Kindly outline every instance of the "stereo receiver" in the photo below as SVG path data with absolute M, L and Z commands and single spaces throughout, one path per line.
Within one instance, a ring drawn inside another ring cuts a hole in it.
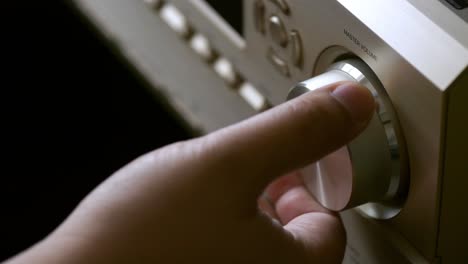
M 326 84 L 344 80 L 358 81 L 372 92 L 378 105 L 376 112 L 369 125 L 361 135 L 348 145 L 304 169 L 305 183 L 322 205 L 341 214 L 348 236 L 344 263 L 468 263 L 468 161 L 464 153 L 468 146 L 468 0 L 246 0 L 242 1 L 196 0 L 71 0 L 73 6 L 105 37 L 108 42 L 151 87 L 155 93 L 163 96 L 190 127 L 203 134 L 237 122 Z

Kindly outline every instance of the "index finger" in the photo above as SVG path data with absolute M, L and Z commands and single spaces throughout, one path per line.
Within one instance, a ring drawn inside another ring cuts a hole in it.
M 351 140 L 364 128 L 372 115 L 375 103 L 371 93 L 364 87 L 359 86 L 355 83 L 335 83 L 334 84 L 305 94 L 245 121 L 211 134 L 203 138 L 205 148 L 200 158 L 212 169 L 223 174 L 217 180 L 223 181 L 224 185 L 230 186 L 229 191 L 237 194 L 241 192 L 246 199 L 256 198 L 270 181 L 277 177 L 316 161 L 327 154 L 337 149 Z

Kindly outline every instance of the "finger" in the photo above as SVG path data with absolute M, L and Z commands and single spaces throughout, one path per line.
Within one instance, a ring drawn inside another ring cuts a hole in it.
M 293 219 L 300 215 L 311 212 L 323 212 L 332 214 L 332 212 L 321 206 L 307 190 L 302 180 L 300 172 L 296 171 L 296 172 L 280 177 L 269 184 L 265 191 L 265 194 L 261 197 L 268 197 L 269 206 L 274 210 L 274 214 L 282 224 L 286 224 Z
M 258 200 L 258 207 L 261 212 L 265 214 L 271 218 L 276 220 L 279 221 L 278 217 L 276 214 L 275 208 L 269 199 L 266 195 L 262 195 Z
M 288 224 L 292 220 L 301 215 L 313 212 L 316 212 L 332 214 L 330 211 L 320 205 L 307 190 L 304 186 L 295 186 L 284 193 L 280 196 L 274 205 L 275 212 L 279 219 L 282 224 Z
M 299 216 L 290 221 L 284 228 L 290 233 L 292 234 L 296 241 L 302 244 L 310 260 L 319 261 L 322 263 L 341 263 L 343 259 L 346 245 L 346 234 L 340 218 L 338 216 L 327 213 L 319 212 L 310 212 Z
M 268 197 L 269 202 L 274 206 L 277 202 L 281 196 L 291 189 L 298 186 L 302 186 L 303 182 L 298 171 L 291 173 L 280 177 L 276 179 L 268 185 L 264 192 L 266 197 Z
M 245 121 L 229 127 L 202 138 L 197 142 L 202 146 L 199 163 L 203 163 L 210 170 L 223 172 L 223 177 L 209 178 L 210 182 L 214 180 L 222 181 L 221 185 L 228 186 L 231 193 L 253 202 L 269 183 L 275 178 L 313 162 L 350 141 L 365 127 L 372 115 L 375 103 L 371 93 L 364 87 L 359 86 L 355 83 L 347 83 L 334 84 L 305 94 Z

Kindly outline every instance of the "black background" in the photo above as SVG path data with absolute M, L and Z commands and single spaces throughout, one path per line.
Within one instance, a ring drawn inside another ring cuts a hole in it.
M 129 71 L 87 25 L 61 1 L 3 1 L 0 8 L 1 95 L 0 100 L 0 170 L 1 188 L 0 207 L 1 217 L 0 228 L 1 250 L 0 261 L 26 248 L 44 237 L 54 229 L 94 187 L 113 172 L 139 155 L 163 145 L 186 138 L 190 135 L 162 105 L 156 102 L 154 97 L 139 79 Z
M 243 35 L 243 0 L 206 0 L 231 26 L 241 35 Z

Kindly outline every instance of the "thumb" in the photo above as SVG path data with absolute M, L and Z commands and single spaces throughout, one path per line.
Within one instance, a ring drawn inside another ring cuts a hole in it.
M 200 139 L 203 146 L 200 160 L 213 171 L 218 171 L 224 176 L 209 180 L 223 181 L 220 186 L 229 186 L 229 191 L 238 197 L 242 194 L 242 198 L 254 202 L 267 184 L 277 177 L 316 161 L 327 154 L 337 149 L 351 140 L 364 129 L 371 117 L 375 106 L 374 100 L 368 89 L 352 82 L 341 82 L 324 87 L 305 94 L 245 121 L 218 131 Z

